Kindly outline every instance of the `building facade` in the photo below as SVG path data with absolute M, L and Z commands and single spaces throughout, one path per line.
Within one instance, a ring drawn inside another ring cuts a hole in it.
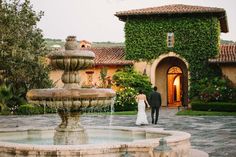
M 118 12 L 115 14 L 120 20 L 125 22 L 125 48 L 126 58 L 136 61 L 134 66 L 137 71 L 144 72 L 148 75 L 153 86 L 157 86 L 161 94 L 163 101 L 162 105 L 172 107 L 182 105 L 187 106 L 189 95 L 198 94 L 196 88 L 199 80 L 206 77 L 217 75 L 209 63 L 220 63 L 213 59 L 215 56 L 222 57 L 218 54 L 222 54 L 223 47 L 220 47 L 220 32 L 224 33 L 228 32 L 227 18 L 225 10 L 220 8 L 193 6 L 179 4 L 177 5 L 168 5 L 164 6 Z M 223 73 L 228 76 L 228 78 L 235 82 L 235 75 L 231 73 L 235 70 L 235 63 L 228 64 L 220 64 Z
M 215 64 L 215 65 L 219 66 L 222 72 L 222 75 L 227 77 L 232 83 L 232 86 L 236 87 L 236 44 L 230 44 L 226 45 L 221 45 L 220 48 L 220 52 L 216 57 L 209 59 L 209 63 L 211 64 Z
M 101 47 L 97 48 L 95 47 L 91 47 L 91 45 L 87 46 L 89 47 L 81 47 L 81 48 L 90 50 L 91 51 L 95 53 L 95 64 L 92 68 L 84 70 L 80 70 L 79 75 L 81 80 L 80 81 L 80 86 L 83 87 L 87 88 L 92 87 L 111 87 L 111 85 L 112 77 L 116 71 L 121 69 L 125 67 L 126 66 L 131 66 L 135 63 L 133 61 L 125 60 L 124 55 L 125 55 L 123 47 Z M 63 72 L 64 71 L 56 70 L 52 70 L 49 75 L 50 77 L 53 81 L 56 87 L 63 87 L 63 84 L 61 80 L 61 76 Z M 105 77 L 103 80 L 101 77 L 101 72 L 105 72 Z M 80 46 L 84 44 L 79 44 Z

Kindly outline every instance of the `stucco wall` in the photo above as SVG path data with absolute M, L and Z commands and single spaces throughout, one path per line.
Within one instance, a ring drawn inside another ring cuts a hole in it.
M 145 61 L 139 61 L 141 62 L 136 62 L 134 63 L 134 67 L 135 71 L 140 72 L 138 73 L 144 74 L 144 70 L 146 74 L 148 76 L 149 76 L 151 82 L 151 80 L 150 75 L 151 77 L 151 63 L 143 62 Z
M 236 65 L 220 65 L 220 67 L 222 71 L 223 75 L 227 76 L 229 80 L 231 80 L 234 86 L 236 87 Z
M 86 74 L 86 71 L 93 71 L 93 84 L 99 85 L 101 81 L 100 78 L 100 73 L 101 69 L 105 66 L 97 66 L 99 67 L 83 70 L 79 71 L 80 81 L 80 85 L 86 84 L 88 81 L 88 74 Z M 59 70 L 54 70 L 49 73 L 50 80 L 51 79 L 55 85 L 55 87 L 63 87 L 63 84 L 61 80 L 61 76 L 63 73 L 63 71 Z M 107 77 L 110 76 L 111 78 L 118 69 L 123 68 L 120 66 L 111 66 L 107 67 Z

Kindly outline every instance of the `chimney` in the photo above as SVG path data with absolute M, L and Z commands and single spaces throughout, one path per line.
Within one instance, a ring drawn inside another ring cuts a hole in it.
M 79 40 L 79 47 L 82 48 L 91 48 L 91 43 L 90 42 L 85 40 L 81 40 L 80 42 Z

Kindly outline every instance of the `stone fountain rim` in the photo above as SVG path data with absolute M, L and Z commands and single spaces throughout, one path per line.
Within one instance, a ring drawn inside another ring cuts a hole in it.
M 31 89 L 31 90 L 27 92 L 27 98 L 29 98 L 31 100 L 36 100 L 45 98 L 46 99 L 60 98 L 65 99 L 67 98 L 68 99 L 91 98 L 110 98 L 115 96 L 117 94 L 112 89 L 108 88 L 50 88 L 46 89 Z
M 159 139 L 161 138 L 153 138 L 155 139 L 150 139 L 138 140 L 131 142 L 119 142 L 112 144 L 95 144 L 73 145 L 50 145 L 24 144 L 16 143 L 4 142 L 0 141 L 0 151 L 2 147 L 3 148 L 13 148 L 21 150 L 33 150 L 38 151 L 42 150 L 51 151 L 55 150 L 60 151 L 65 151 L 63 150 L 70 151 L 81 151 L 85 150 L 102 149 L 111 149 L 122 148 L 145 147 L 149 146 L 158 145 L 159 143 Z M 188 133 L 181 131 L 175 131 L 165 130 L 162 128 L 145 128 L 133 127 L 111 126 L 84 126 L 85 129 L 109 129 L 125 131 L 135 131 L 139 132 L 143 131 L 147 133 L 163 133 L 168 135 L 169 134 L 170 136 L 165 137 L 166 141 L 167 141 L 168 145 L 180 143 L 184 141 L 186 141 L 190 139 L 191 135 Z M 31 128 L 20 128 L 12 129 L 14 128 L 4 129 L 0 129 L 0 133 L 2 132 L 33 131 L 40 131 L 55 130 L 51 128 L 43 127 L 45 128 L 37 128 L 39 129 Z

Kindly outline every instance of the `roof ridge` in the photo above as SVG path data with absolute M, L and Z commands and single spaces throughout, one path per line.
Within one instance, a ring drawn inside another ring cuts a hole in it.
M 130 16 L 156 16 L 156 15 L 164 17 L 168 17 L 171 15 L 181 15 L 188 16 L 191 14 L 196 14 L 200 15 L 205 14 L 210 15 L 216 17 L 220 20 L 221 31 L 224 32 L 228 32 L 228 28 L 226 12 L 224 8 L 213 7 L 205 6 L 192 5 L 180 4 L 170 4 L 172 5 L 167 5 L 152 7 L 143 8 L 139 9 L 133 9 L 125 11 L 116 12 L 115 15 L 116 16 L 122 21 L 126 21 Z
M 196 5 L 180 4 L 170 4 L 168 5 L 164 5 L 160 6 L 150 7 L 135 9 L 131 9 L 129 10 L 116 12 L 115 16 L 116 14 L 117 16 L 120 12 L 122 15 L 122 13 L 134 11 L 144 10 L 151 9 L 167 8 L 168 7 L 182 7 L 180 6 L 185 7 L 189 7 L 194 8 L 192 7 L 198 8 L 213 9 L 211 10 L 215 9 L 223 11 L 225 11 L 225 9 L 223 8 L 216 7 L 202 6 Z

